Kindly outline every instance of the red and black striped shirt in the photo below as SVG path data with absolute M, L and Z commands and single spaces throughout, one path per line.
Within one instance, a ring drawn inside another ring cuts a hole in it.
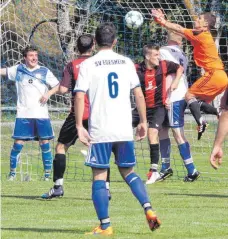
M 159 66 L 151 70 L 152 69 L 146 69 L 146 66 L 144 60 L 143 62 L 137 65 L 136 66 L 137 73 L 139 77 L 142 90 L 144 94 L 147 108 L 153 108 L 164 105 L 167 97 L 166 80 L 166 76 L 170 74 L 175 73 L 179 67 L 179 65 L 173 62 L 169 61 L 160 61 Z

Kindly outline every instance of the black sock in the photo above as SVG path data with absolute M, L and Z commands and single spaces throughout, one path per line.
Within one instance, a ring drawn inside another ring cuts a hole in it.
M 110 183 L 110 168 L 108 168 L 107 173 L 107 177 L 106 182 Z
M 53 161 L 53 182 L 54 182 L 59 179 L 63 178 L 66 166 L 66 155 L 64 154 L 57 154 L 56 153 L 55 158 Z
M 150 144 L 150 156 L 151 164 L 155 164 L 158 165 L 159 159 L 159 144 Z
M 216 108 L 209 104 L 203 101 L 199 101 L 200 106 L 200 110 L 202 111 L 206 114 L 218 115 L 218 113 L 217 108 Z
M 202 124 L 202 116 L 200 110 L 200 106 L 198 102 L 195 98 L 192 99 L 187 102 L 187 103 L 192 114 L 197 124 L 200 125 Z

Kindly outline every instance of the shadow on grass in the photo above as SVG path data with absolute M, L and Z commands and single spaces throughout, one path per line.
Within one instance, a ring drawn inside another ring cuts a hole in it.
M 33 232 L 37 232 L 52 233 L 52 232 L 59 233 L 76 233 L 83 234 L 87 231 L 78 229 L 77 228 L 73 229 L 64 229 L 48 228 L 22 228 L 24 227 L 18 228 L 6 228 L 2 227 L 1 229 L 7 231 L 20 231 L 29 232 L 29 231 Z
M 209 194 L 189 194 L 185 193 L 187 194 L 172 193 L 167 193 L 167 195 L 183 196 L 187 196 L 200 197 L 219 198 L 228 198 L 228 195 L 223 195 Z
M 50 199 L 44 199 L 39 196 L 33 196 L 17 195 L 1 195 L 2 198 L 13 198 L 24 199 L 33 200 L 48 201 L 61 199 L 58 197 Z M 85 198 L 69 197 L 64 197 L 64 199 L 73 200 L 71 199 L 76 200 L 81 200 L 85 201 L 86 200 L 90 201 L 93 199 L 89 198 Z

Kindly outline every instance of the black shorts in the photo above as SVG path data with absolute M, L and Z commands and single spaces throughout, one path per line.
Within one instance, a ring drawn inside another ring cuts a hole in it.
M 71 112 L 66 119 L 62 127 L 61 128 L 59 135 L 58 142 L 63 144 L 69 147 L 69 146 L 74 145 L 77 139 L 78 139 L 78 135 L 76 127 L 75 116 L 75 114 Z M 88 130 L 88 120 L 83 120 L 83 124 L 84 128 Z
M 158 106 L 160 107 L 152 108 L 147 108 L 147 119 L 149 126 L 149 128 L 155 128 L 159 130 L 163 127 L 169 127 L 169 122 L 167 109 L 163 106 Z
M 136 107 L 133 111 L 132 109 L 132 126 L 133 128 L 137 127 L 138 123 L 139 125 L 140 120 L 139 115 Z

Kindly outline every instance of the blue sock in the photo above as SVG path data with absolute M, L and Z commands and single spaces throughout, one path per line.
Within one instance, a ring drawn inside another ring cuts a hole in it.
M 194 171 L 195 167 L 193 163 L 193 160 L 191 156 L 190 150 L 190 146 L 188 142 L 186 142 L 183 144 L 178 145 L 179 151 L 184 163 L 186 168 L 188 172 L 188 175 L 192 175 Z
M 23 147 L 23 145 L 22 144 L 14 143 L 14 144 L 11 151 L 10 158 L 10 169 L 11 173 L 15 174 L 16 172 L 17 162 L 19 158 L 20 153 Z
M 162 162 L 162 163 L 161 171 L 168 170 L 166 169 L 170 168 L 170 159 L 171 147 L 171 143 L 170 138 L 168 138 L 166 139 L 160 140 L 160 151 Z
M 93 202 L 98 218 L 101 222 L 101 228 L 104 230 L 110 226 L 110 221 L 108 211 L 109 204 L 109 200 L 106 187 L 106 182 L 103 180 L 97 180 L 93 182 L 92 189 L 92 198 Z
M 42 152 L 42 157 L 43 163 L 45 174 L 45 176 L 49 176 L 52 168 L 53 159 L 51 150 L 50 145 L 49 143 L 45 143 L 45 144 L 40 145 Z
M 131 190 L 133 194 L 144 208 L 145 210 L 150 209 L 151 209 L 151 207 L 147 192 L 145 186 L 142 181 L 140 177 L 135 173 L 134 172 L 130 174 L 125 178 L 125 180 L 131 189 Z M 147 208 L 146 206 L 147 204 Z

